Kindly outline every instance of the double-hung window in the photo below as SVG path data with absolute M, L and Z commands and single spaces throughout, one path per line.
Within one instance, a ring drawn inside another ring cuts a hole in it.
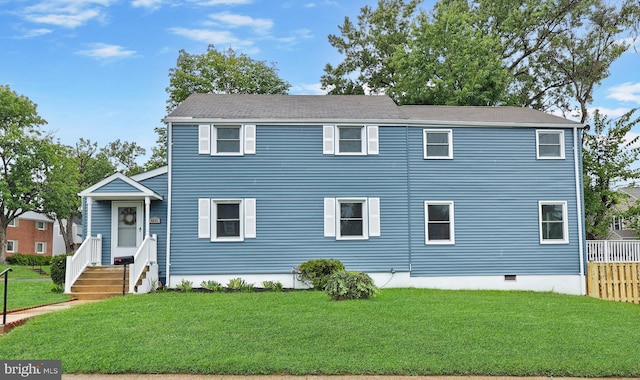
M 36 221 L 36 229 L 39 230 L 46 230 L 47 225 L 46 224 L 44 221 Z
M 18 248 L 18 242 L 13 240 L 8 240 L 7 243 L 6 252 L 10 253 L 14 253 L 17 252 Z
M 355 198 L 324 198 L 324 237 L 334 237 L 338 240 L 363 240 L 372 237 L 380 236 L 380 202 L 379 198 L 353 197 Z
M 425 209 L 425 244 L 455 244 L 454 213 L 454 203 L 451 201 L 425 201 L 424 205 Z
M 17 227 L 18 225 L 18 220 L 19 219 L 15 218 L 13 219 L 9 222 L 8 227 Z
M 425 129 L 423 132 L 423 139 L 424 159 L 453 159 L 453 151 L 452 130 Z
M 256 125 L 216 125 L 203 124 L 198 126 L 198 154 L 207 154 L 221 156 L 238 156 L 256 153 Z
M 46 252 L 46 243 L 44 242 L 36 242 L 35 245 L 35 252 L 38 254 L 45 254 Z
M 543 244 L 561 244 L 569 242 L 568 235 L 567 212 L 567 201 L 539 201 L 539 213 L 540 243 Z
M 560 130 L 537 130 L 536 134 L 537 159 L 565 159 L 564 140 L 564 131 Z
M 207 238 L 214 242 L 233 241 L 243 241 L 244 239 L 256 237 L 256 200 L 253 198 L 219 199 L 202 198 L 198 200 L 198 238 Z
M 328 155 L 375 155 L 379 154 L 379 147 L 378 126 L 368 125 L 370 126 L 354 125 L 325 125 L 323 128 L 323 154 Z

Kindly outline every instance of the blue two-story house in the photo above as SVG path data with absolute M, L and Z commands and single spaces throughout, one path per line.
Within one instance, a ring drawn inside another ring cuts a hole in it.
M 295 276 L 296 267 L 304 261 L 317 258 L 341 259 L 348 270 L 368 272 L 379 286 L 460 289 L 519 289 L 584 294 L 584 246 L 581 165 L 581 124 L 524 107 L 398 106 L 387 96 L 192 95 L 166 117 L 169 166 L 130 178 L 117 174 L 80 193 L 84 200 L 85 257 L 68 278 L 71 282 L 86 266 L 111 264 L 115 257 L 132 254 L 145 265 L 152 264 L 160 281 L 172 287 L 186 279 L 196 286 L 206 279 L 225 283 L 238 276 L 258 286 L 263 280 L 281 281 L 285 287 L 301 287 Z

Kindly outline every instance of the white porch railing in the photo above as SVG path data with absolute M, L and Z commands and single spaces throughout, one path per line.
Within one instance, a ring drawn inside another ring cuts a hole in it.
M 101 265 L 102 245 L 102 235 L 100 233 L 95 237 L 87 237 L 72 257 L 71 255 L 66 258 L 65 287 L 65 293 L 71 293 L 71 287 L 89 265 Z
M 151 290 L 151 288 L 159 279 L 157 260 L 157 235 L 156 234 L 146 237 L 137 251 L 134 256 L 134 263 L 130 265 L 129 288 L 129 293 L 147 293 Z M 149 268 L 144 282 L 138 287 L 137 292 L 135 290 L 136 284 L 144 272 L 147 265 Z
M 640 262 L 640 240 L 589 240 L 586 242 L 587 254 L 588 262 Z

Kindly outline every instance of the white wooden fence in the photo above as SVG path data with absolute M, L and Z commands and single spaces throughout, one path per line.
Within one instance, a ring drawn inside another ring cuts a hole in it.
M 587 254 L 587 261 L 592 262 L 610 263 L 623 262 L 640 262 L 640 240 L 589 240 L 586 242 Z

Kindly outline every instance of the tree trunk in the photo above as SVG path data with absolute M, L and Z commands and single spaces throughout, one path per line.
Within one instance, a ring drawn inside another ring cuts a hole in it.
M 59 228 L 65 244 L 65 253 L 73 253 L 75 250 L 74 234 L 73 227 L 73 222 L 75 215 L 71 214 L 65 219 L 67 220 L 63 223 L 62 219 L 58 219 Z
M 7 227 L 4 223 L 0 223 L 0 264 L 5 264 L 6 262 L 6 258 L 7 238 L 6 233 Z

